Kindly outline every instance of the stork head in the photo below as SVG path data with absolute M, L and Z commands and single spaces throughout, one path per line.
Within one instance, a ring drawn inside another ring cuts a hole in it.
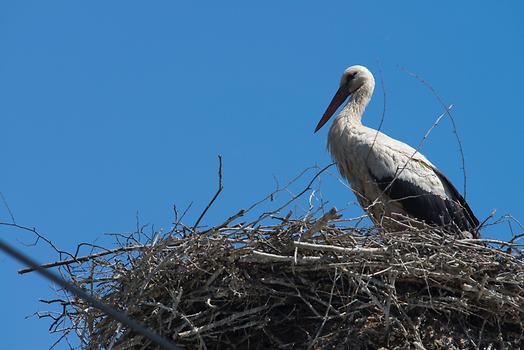
M 371 72 L 366 67 L 359 65 L 354 65 L 345 70 L 341 78 L 339 88 L 326 110 L 323 116 L 317 125 L 315 131 L 316 132 L 328 121 L 340 106 L 349 96 L 365 86 L 369 88 L 368 90 L 372 92 L 375 84 L 374 78 Z

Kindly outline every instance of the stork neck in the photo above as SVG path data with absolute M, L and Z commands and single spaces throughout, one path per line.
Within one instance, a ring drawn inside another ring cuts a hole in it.
M 344 119 L 346 122 L 351 123 L 361 124 L 361 119 L 364 112 L 367 106 L 370 101 L 374 88 L 373 84 L 364 84 L 352 94 L 347 104 L 343 108 L 336 119 Z

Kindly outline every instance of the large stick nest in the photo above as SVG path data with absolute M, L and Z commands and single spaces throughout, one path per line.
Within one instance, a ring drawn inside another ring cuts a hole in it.
M 522 244 L 518 244 L 519 235 L 509 242 L 456 238 L 436 228 L 410 228 L 397 232 L 387 232 L 379 228 L 358 228 L 353 220 L 341 220 L 334 209 L 315 215 L 309 212 L 300 217 L 276 217 L 279 210 L 265 213 L 252 222 L 235 223 L 246 213 L 241 211 L 222 224 L 206 230 L 192 229 L 178 223 L 170 233 L 143 244 L 132 234 L 121 246 L 109 251 L 101 251 L 86 258 L 77 258 L 75 264 L 64 264 L 61 270 L 71 281 L 183 347 L 190 349 L 327 349 L 425 349 L 518 348 L 524 344 L 524 268 Z M 78 336 L 84 349 L 154 349 L 158 347 L 80 300 L 71 297 L 61 301 L 64 310 L 58 317 L 54 316 L 53 330 Z

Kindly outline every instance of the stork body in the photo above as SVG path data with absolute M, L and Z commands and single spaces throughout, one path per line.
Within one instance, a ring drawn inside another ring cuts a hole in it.
M 476 230 L 479 223 L 469 206 L 451 182 L 428 160 L 413 148 L 378 131 L 362 125 L 361 118 L 364 111 L 371 98 L 375 83 L 371 72 L 363 66 L 354 66 L 347 69 L 342 76 L 340 87 L 317 127 L 316 131 L 322 127 L 349 95 L 352 96 L 338 115 L 330 128 L 328 136 L 328 148 L 334 159 L 342 176 L 348 180 L 361 206 L 368 212 L 375 223 L 390 229 L 397 229 L 401 226 L 413 223 L 413 219 L 435 226 L 441 226 L 452 232 L 468 231 L 475 237 L 479 236 Z

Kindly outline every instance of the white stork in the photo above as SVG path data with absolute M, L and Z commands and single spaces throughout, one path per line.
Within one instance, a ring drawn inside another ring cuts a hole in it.
M 316 128 L 315 133 L 325 124 L 347 98 L 351 96 L 348 102 L 339 113 L 329 130 L 328 141 L 328 148 L 337 165 L 342 176 L 348 180 L 362 207 L 369 213 L 372 220 L 383 227 L 396 229 L 415 220 L 434 226 L 440 226 L 453 233 L 468 231 L 474 237 L 478 237 L 477 229 L 479 222 L 464 199 L 447 177 L 422 155 L 413 148 L 378 131 L 362 125 L 361 118 L 372 96 L 375 84 L 374 77 L 366 67 L 356 65 L 345 69 L 340 82 L 340 86 Z

